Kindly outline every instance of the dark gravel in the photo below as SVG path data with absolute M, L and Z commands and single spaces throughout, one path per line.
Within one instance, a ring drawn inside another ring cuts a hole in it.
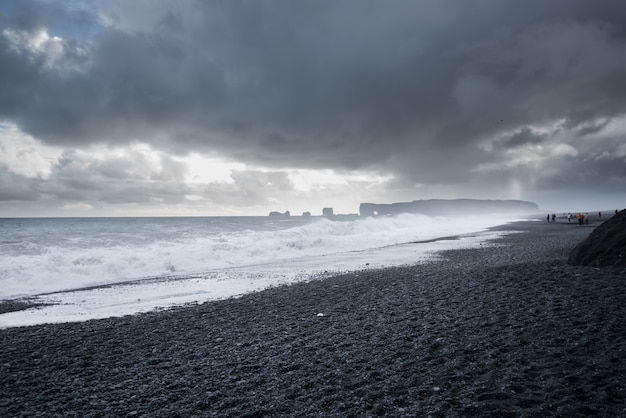
M 626 416 L 626 270 L 567 266 L 567 253 L 593 229 L 589 226 L 541 222 L 520 222 L 506 228 L 521 231 L 497 241 L 501 245 L 443 252 L 443 259 L 418 266 L 361 272 L 312 282 L 276 288 L 238 298 L 171 310 L 112 319 L 0 330 L 0 416 L 83 416 L 161 416 L 165 417 L 218 416 L 547 416 Z
M 600 225 L 573 249 L 568 259 L 568 263 L 574 265 L 580 265 L 596 267 L 608 267 L 606 266 L 626 268 L 626 208 L 612 217 Z

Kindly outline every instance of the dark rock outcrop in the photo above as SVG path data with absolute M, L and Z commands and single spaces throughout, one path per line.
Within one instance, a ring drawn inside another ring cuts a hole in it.
M 516 200 L 492 200 L 458 199 L 449 200 L 439 199 L 433 199 L 429 200 L 421 200 L 388 204 L 361 203 L 360 208 L 360 216 L 393 215 L 404 213 L 418 213 L 433 216 L 460 216 L 470 214 L 493 213 L 513 213 L 517 214 L 528 213 L 535 213 L 539 211 L 537 204 L 532 202 Z
M 598 267 L 626 267 L 626 208 L 599 226 L 585 239 L 576 246 L 569 256 L 568 263 L 572 265 L 580 265 Z
M 269 213 L 270 218 L 271 217 L 290 217 L 290 212 L 288 211 L 286 211 L 283 213 L 277 211 L 273 211 Z

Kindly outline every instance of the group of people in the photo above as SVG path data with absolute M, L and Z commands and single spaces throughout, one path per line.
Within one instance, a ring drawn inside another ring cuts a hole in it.
M 569 224 L 575 219 L 577 220 L 579 225 L 589 224 L 589 213 L 578 212 L 575 215 L 571 213 L 567 213 L 567 220 Z M 548 213 L 546 217 L 547 222 L 556 222 L 556 214 L 552 213 L 552 214 Z M 598 219 L 602 219 L 602 213 L 601 210 L 598 214 Z M 617 214 L 619 210 L 615 210 L 615 214 Z
M 589 222 L 589 215 L 588 213 L 584 213 L 584 214 L 579 212 L 574 215 L 572 213 L 568 213 L 567 215 L 567 219 L 568 223 L 571 223 L 572 219 L 576 218 L 578 221 L 579 225 L 588 224 Z M 552 213 L 554 214 L 548 214 L 546 218 L 547 222 L 556 222 L 556 214 Z M 600 219 L 602 215 L 600 211 L 597 216 L 599 217 Z
M 589 223 L 589 214 L 587 213 L 583 214 L 581 213 L 577 213 L 575 216 L 578 221 L 579 226 L 580 225 L 587 224 Z M 568 215 L 568 222 L 571 222 L 572 216 L 572 215 L 570 212 Z M 598 216 L 601 216 L 601 212 L 600 215 Z

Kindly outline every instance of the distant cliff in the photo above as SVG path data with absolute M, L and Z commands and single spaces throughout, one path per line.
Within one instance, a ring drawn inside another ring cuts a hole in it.
M 431 200 L 418 200 L 410 202 L 405 202 L 386 204 L 362 203 L 359 210 L 361 216 L 392 215 L 403 213 L 418 213 L 430 216 L 445 216 L 470 214 L 493 213 L 507 213 L 512 214 L 531 213 L 535 213 L 539 211 L 538 205 L 532 202 L 516 200 L 486 200 L 464 199 L 445 200 L 441 199 L 433 199 Z
M 286 211 L 283 213 L 277 211 L 273 211 L 269 213 L 270 218 L 271 217 L 290 217 L 290 212 L 288 211 Z

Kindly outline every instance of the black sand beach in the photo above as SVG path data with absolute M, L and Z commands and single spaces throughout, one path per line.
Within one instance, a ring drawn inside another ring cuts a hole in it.
M 440 260 L 417 266 L 362 272 L 269 290 L 239 298 L 172 310 L 121 318 L 0 330 L 0 416 L 161 416 L 166 417 L 249 416 L 626 416 L 626 270 L 567 266 L 568 254 L 594 227 L 544 222 L 523 222 L 500 228 L 520 231 L 496 241 L 500 245 L 444 252 Z

